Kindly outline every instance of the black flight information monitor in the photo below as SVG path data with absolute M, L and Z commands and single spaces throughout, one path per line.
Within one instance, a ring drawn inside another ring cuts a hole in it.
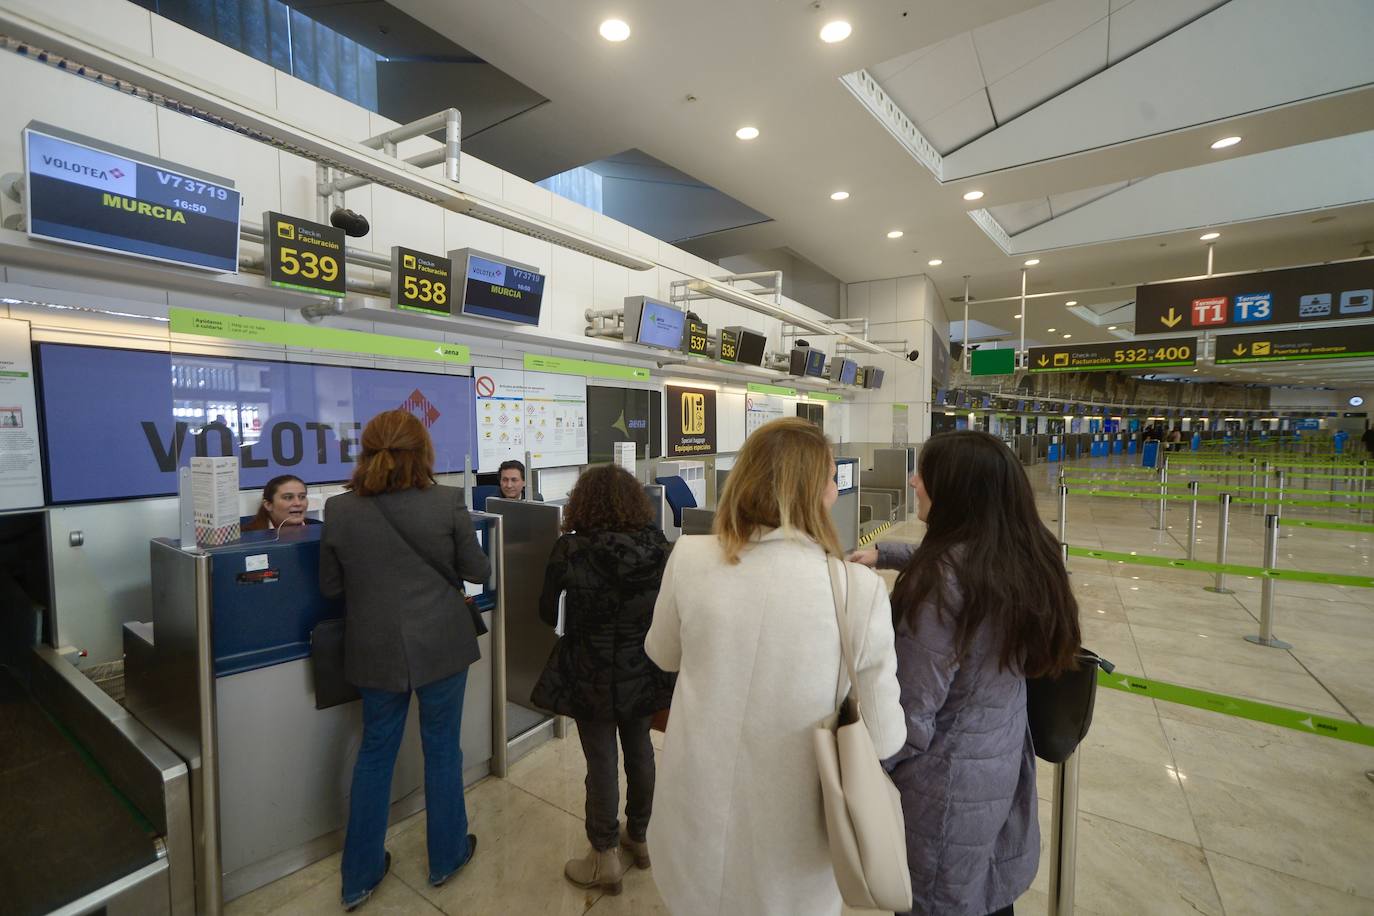
M 344 254 L 345 232 L 341 229 L 269 211 L 264 214 L 264 247 L 267 278 L 273 286 L 326 296 L 343 297 L 346 291 Z
M 230 181 L 35 123 L 24 130 L 26 192 L 29 237 L 108 251 L 200 269 L 232 273 L 237 271 L 241 196 Z
M 449 257 L 429 254 L 400 246 L 392 246 L 392 264 L 391 302 L 394 308 L 447 316 L 451 314 L 453 264 Z
M 453 264 L 464 273 L 461 314 L 527 325 L 539 325 L 545 279 L 533 266 L 512 262 L 469 249 L 460 249 L 449 253 Z

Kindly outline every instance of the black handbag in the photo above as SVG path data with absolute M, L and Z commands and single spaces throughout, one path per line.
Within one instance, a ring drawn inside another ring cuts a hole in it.
M 321 710 L 360 699 L 361 695 L 356 687 L 346 681 L 344 670 L 344 647 L 345 621 L 341 618 L 322 620 L 311 630 L 310 645 L 316 709 Z
M 489 632 L 474 599 L 466 594 L 463 582 L 421 550 L 397 524 L 386 507 L 379 497 L 373 497 L 372 500 L 389 526 L 395 531 L 413 552 L 444 579 L 448 584 L 457 590 L 471 618 L 476 636 L 479 637 Z
M 1114 669 L 1112 663 L 1081 647 L 1077 655 L 1077 667 L 1056 677 L 1027 678 L 1027 716 L 1036 755 L 1047 762 L 1058 764 L 1067 760 L 1087 734 L 1092 720 L 1099 667 L 1110 674 Z

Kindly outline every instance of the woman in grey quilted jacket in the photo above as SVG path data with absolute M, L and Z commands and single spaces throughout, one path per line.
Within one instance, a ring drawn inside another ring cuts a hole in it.
M 886 763 L 903 798 L 915 913 L 966 916 L 1011 914 L 1013 902 L 1030 886 L 1038 870 L 1039 843 L 1034 751 L 1026 714 L 1026 677 L 1053 675 L 1071 668 L 1080 643 L 1078 611 L 1056 541 L 1039 519 L 1030 486 L 1017 458 L 1001 441 L 984 433 L 967 431 L 934 436 L 922 450 L 915 479 L 919 516 L 929 526 L 923 543 L 907 552 L 892 546 L 854 558 L 863 561 L 907 559 L 892 596 L 899 680 L 908 729 L 905 747 Z

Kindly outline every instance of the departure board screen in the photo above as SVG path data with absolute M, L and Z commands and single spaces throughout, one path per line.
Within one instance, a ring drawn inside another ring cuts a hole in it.
M 34 126 L 24 130 L 29 237 L 221 272 L 237 272 L 241 195 L 228 180 L 161 163 L 52 128 Z
M 462 314 L 530 325 L 539 325 L 545 279 L 543 274 L 471 253 L 467 256 Z

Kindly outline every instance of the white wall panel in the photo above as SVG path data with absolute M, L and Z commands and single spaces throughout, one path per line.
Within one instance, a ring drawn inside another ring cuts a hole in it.
M 735 452 L 742 447 L 745 437 L 746 395 L 742 392 L 722 391 L 717 393 L 717 450 L 722 453 Z
M 152 52 L 154 57 L 190 74 L 207 77 L 238 95 L 270 108 L 277 104 L 276 79 L 277 71 L 272 67 L 161 16 L 151 18 Z M 107 3 L 106 8 L 124 4 Z
M 146 55 L 153 55 L 152 36 L 152 20 L 159 18 L 133 3 L 113 2 L 106 0 L 49 0 L 41 5 L 45 15 L 56 21 L 68 23 L 84 30 L 95 30 L 112 45 L 119 45 Z
M 553 207 L 552 200 L 554 194 L 534 184 L 509 173 L 502 173 L 502 199 L 509 205 L 546 218 L 552 218 Z
M 493 254 L 501 254 L 504 246 L 503 235 L 504 230 L 490 223 L 484 222 L 465 215 L 444 210 L 444 233 L 443 252 L 464 248 L 472 248 Z
M 371 112 L 281 71 L 274 71 L 277 87 L 277 109 L 280 114 L 299 124 L 311 127 L 327 136 L 359 141 L 371 136 Z M 232 81 L 232 71 L 216 75 L 216 82 Z M 244 55 L 239 55 L 239 60 L 252 60 Z

